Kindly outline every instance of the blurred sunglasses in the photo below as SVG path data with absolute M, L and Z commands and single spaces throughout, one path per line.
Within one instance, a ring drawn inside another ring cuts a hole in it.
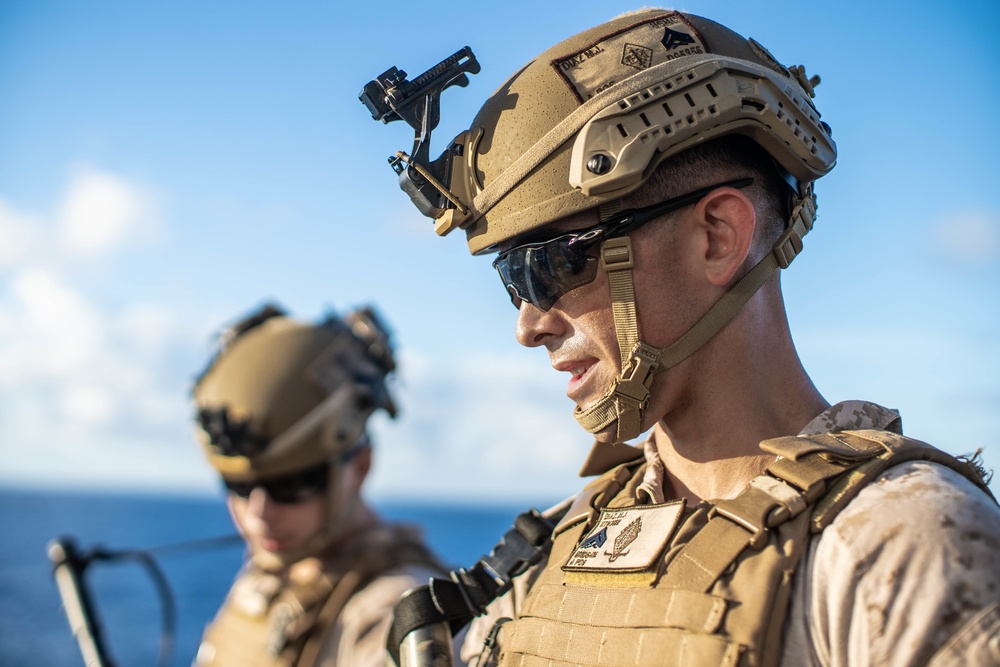
M 661 216 L 697 202 L 711 192 L 722 187 L 744 188 L 752 184 L 754 179 L 747 177 L 702 188 L 650 206 L 624 210 L 602 223 L 589 228 L 564 234 L 546 241 L 524 244 L 500 253 L 493 263 L 501 278 L 515 308 L 520 308 L 522 302 L 527 302 L 546 313 L 565 293 L 591 282 L 596 278 L 599 261 L 595 248 L 601 241 L 624 235 Z
M 303 472 L 274 479 L 249 482 L 239 482 L 223 479 L 224 485 L 229 492 L 242 499 L 248 499 L 255 488 L 262 488 L 273 501 L 283 504 L 297 504 L 305 501 L 325 491 L 328 483 L 330 466 L 327 462 Z

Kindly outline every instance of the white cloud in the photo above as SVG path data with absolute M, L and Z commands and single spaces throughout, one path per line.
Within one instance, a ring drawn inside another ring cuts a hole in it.
M 166 488 L 214 488 L 210 475 L 191 470 L 203 465 L 191 439 L 187 398 L 187 377 L 198 361 L 202 331 L 160 305 L 133 301 L 115 305 L 85 288 L 87 268 L 74 259 L 100 256 L 103 271 L 115 272 L 115 254 L 151 224 L 156 212 L 139 189 L 120 176 L 90 169 L 75 174 L 54 220 L 21 212 L 0 199 L 0 233 L 18 241 L 0 253 L 0 454 L 6 463 L 0 469 L 0 481 L 63 483 L 84 486 L 124 485 Z
M 0 367 L 6 380 L 35 376 L 57 377 L 83 369 L 95 348 L 100 345 L 101 327 L 98 316 L 82 295 L 48 270 L 29 266 L 15 274 L 11 281 L 6 305 L 17 327 L 7 333 L 11 337 L 0 351 Z
M 951 216 L 938 222 L 934 229 L 934 244 L 947 259 L 966 263 L 981 264 L 1000 260 L 1000 217 L 994 214 L 979 212 L 967 212 Z
M 130 342 L 136 351 L 148 354 L 155 354 L 162 349 L 169 340 L 177 331 L 177 323 L 173 315 L 164 309 L 150 304 L 133 304 L 118 316 L 113 323 L 114 327 L 120 336 Z
M 64 390 L 61 405 L 62 411 L 66 417 L 83 425 L 92 426 L 106 426 L 118 415 L 119 407 L 119 402 L 108 388 L 100 385 L 90 384 L 81 386 L 69 387 Z
M 102 271 L 116 277 L 115 259 L 156 214 L 139 190 L 120 176 L 92 170 L 75 175 L 53 220 L 26 214 L 0 200 L 0 231 L 17 230 L 20 245 L 0 257 L 0 396 L 0 481 L 35 481 L 82 486 L 213 490 L 218 486 L 191 437 L 188 382 L 204 361 L 208 325 L 158 304 L 138 301 L 114 304 L 87 289 L 88 264 L 76 260 L 99 257 Z M 520 498 L 540 504 L 571 494 L 581 485 L 575 474 L 592 441 L 570 416 L 572 405 L 563 395 L 562 380 L 534 350 L 500 355 L 482 352 L 461 357 L 449 356 L 448 351 L 418 354 L 402 350 L 399 398 L 404 411 L 398 424 L 378 419 L 379 461 L 370 489 L 373 496 L 497 500 Z
M 8 203 L 0 198 L 0 270 L 16 265 L 24 260 L 31 248 L 36 231 L 40 225 L 39 220 L 33 216 L 17 211 Z
M 72 255 L 92 257 L 115 251 L 139 232 L 150 229 L 152 224 L 152 207 L 148 196 L 135 186 L 116 175 L 92 169 L 85 169 L 76 174 L 60 207 L 58 215 L 58 231 L 62 247 Z
M 77 175 L 68 186 L 64 204 L 53 218 L 25 214 L 0 201 L 0 232 L 15 228 L 23 232 L 20 248 L 0 257 L 0 465 L 0 483 L 36 482 L 77 486 L 218 490 L 214 475 L 192 439 L 188 393 L 190 379 L 207 357 L 206 338 L 219 321 L 205 322 L 156 303 L 138 301 L 114 302 L 87 289 L 92 265 L 78 259 L 99 257 L 102 272 L 119 281 L 115 259 L 157 213 L 131 183 L 119 176 L 91 170 Z M 562 377 L 551 370 L 543 353 L 531 349 L 498 354 L 481 350 L 456 357 L 446 348 L 435 352 L 401 350 L 399 400 L 404 412 L 397 424 L 380 417 L 373 428 L 378 441 L 378 460 L 369 490 L 375 498 L 517 500 L 541 506 L 575 492 L 582 486 L 576 474 L 592 440 L 573 420 Z

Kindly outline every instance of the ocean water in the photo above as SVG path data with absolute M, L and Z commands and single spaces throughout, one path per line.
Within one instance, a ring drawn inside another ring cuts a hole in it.
M 84 663 L 61 606 L 46 548 L 51 539 L 70 536 L 81 550 L 100 546 L 110 550 L 149 549 L 169 583 L 176 606 L 176 627 L 173 666 L 190 665 L 203 629 L 221 603 L 243 558 L 242 543 L 235 541 L 210 548 L 177 548 L 161 550 L 157 547 L 234 534 L 222 499 L 49 492 L 0 489 L 0 667 L 78 667 Z M 88 567 L 84 577 L 92 592 L 108 650 L 118 667 L 150 667 L 157 664 L 161 637 L 162 611 L 157 589 L 147 571 L 136 561 L 99 561 Z M 375 504 L 385 518 L 421 524 L 430 545 L 448 564 L 468 566 L 491 548 L 525 507 L 493 507 L 386 504 Z

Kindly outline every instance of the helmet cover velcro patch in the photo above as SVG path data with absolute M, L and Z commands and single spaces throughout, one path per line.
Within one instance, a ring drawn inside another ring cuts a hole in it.
M 685 56 L 707 54 L 709 50 L 702 36 L 679 12 L 671 12 L 630 25 L 608 35 L 580 50 L 553 60 L 551 65 L 567 83 L 581 104 L 603 90 L 649 67 Z

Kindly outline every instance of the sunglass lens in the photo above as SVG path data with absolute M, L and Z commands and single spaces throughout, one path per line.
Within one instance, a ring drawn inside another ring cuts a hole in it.
M 316 488 L 311 488 L 297 483 L 281 482 L 275 482 L 262 485 L 265 490 L 272 500 L 279 503 L 286 504 L 297 504 L 307 499 L 316 492 Z
M 548 274 L 548 263 L 545 259 L 546 253 L 544 247 L 517 247 L 502 256 L 494 263 L 515 307 L 519 308 L 522 301 L 526 301 L 543 311 L 548 311 L 560 295 L 554 281 L 554 277 Z
M 236 482 L 224 479 L 223 483 L 227 490 L 238 497 L 246 500 L 250 495 L 255 486 L 253 483 L 247 482 Z
M 564 236 L 539 245 L 531 245 L 515 248 L 501 255 L 494 263 L 515 306 L 519 308 L 521 301 L 527 301 L 542 311 L 548 311 L 566 292 L 593 281 L 596 276 L 598 263 L 596 258 L 587 256 L 583 250 L 571 247 L 569 241 L 573 236 Z
M 519 309 L 521 304 L 523 300 L 518 294 L 516 289 L 508 282 L 504 279 L 505 286 L 508 292 L 511 302 L 517 310 Z
M 302 502 L 317 494 L 325 491 L 329 477 L 329 464 L 322 464 L 304 472 L 273 480 L 253 482 L 237 482 L 223 479 L 224 486 L 232 493 L 243 499 L 249 498 L 253 489 L 258 487 L 262 488 L 273 501 L 284 504 L 294 504 Z

